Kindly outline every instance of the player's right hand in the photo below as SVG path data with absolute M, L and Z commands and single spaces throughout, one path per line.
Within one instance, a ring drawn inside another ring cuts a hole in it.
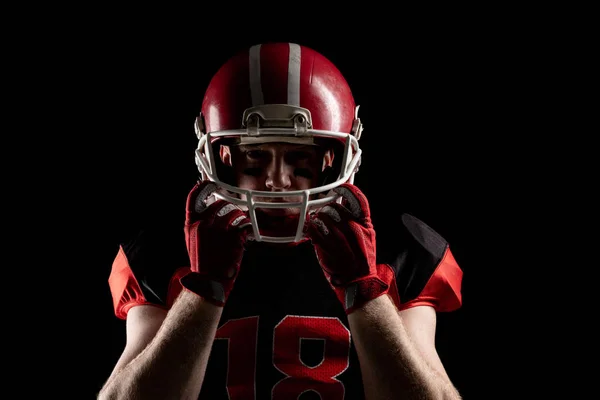
M 190 268 L 192 272 L 181 278 L 182 285 L 187 289 L 199 295 L 209 302 L 222 307 L 225 303 L 232 288 L 239 271 L 244 252 L 244 246 L 248 235 L 251 231 L 251 224 L 249 216 L 237 206 L 220 199 L 209 205 L 206 200 L 217 190 L 217 185 L 210 181 L 203 181 L 196 184 L 188 195 L 186 205 L 186 215 L 184 228 L 187 249 L 190 259 Z

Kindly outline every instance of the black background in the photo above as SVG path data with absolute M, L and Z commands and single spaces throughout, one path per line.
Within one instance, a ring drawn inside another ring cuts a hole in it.
M 446 19 L 440 15 L 404 25 L 389 15 L 362 25 L 353 19 L 312 21 L 317 25 L 298 30 L 292 22 L 255 29 L 251 12 L 246 19 L 226 24 L 198 19 L 183 29 L 160 19 L 143 20 L 143 16 L 105 23 L 97 19 L 90 28 L 82 18 L 75 29 L 67 29 L 51 42 L 61 53 L 61 61 L 52 64 L 52 46 L 43 55 L 53 67 L 51 86 L 61 92 L 46 91 L 52 107 L 59 108 L 61 120 L 48 155 L 56 168 L 44 183 L 57 202 L 56 224 L 63 232 L 47 240 L 59 242 L 52 249 L 62 264 L 59 287 L 49 289 L 66 297 L 51 311 L 65 320 L 64 328 L 57 329 L 59 358 L 72 353 L 68 372 L 54 383 L 81 398 L 93 398 L 109 374 L 124 346 L 125 322 L 114 318 L 107 278 L 121 238 L 143 221 L 181 214 L 185 196 L 198 175 L 192 155 L 196 145 L 193 124 L 211 75 L 234 53 L 258 42 L 291 41 L 311 47 L 335 62 L 350 84 L 365 128 L 361 141 L 363 161 L 355 182 L 370 199 L 376 231 L 394 230 L 395 216 L 407 211 L 426 222 L 447 239 L 464 272 L 462 309 L 438 317 L 438 349 L 449 375 L 465 399 L 488 398 L 489 390 L 498 391 L 517 384 L 517 366 L 507 371 L 504 366 L 508 335 L 505 311 L 517 305 L 515 278 L 507 270 L 507 253 L 512 246 L 511 227 L 514 218 L 508 211 L 519 189 L 512 172 L 527 145 L 524 126 L 517 122 L 530 111 L 525 107 L 533 86 L 534 71 L 530 66 L 534 38 L 516 35 L 514 28 L 484 12 L 479 19 L 459 15 Z

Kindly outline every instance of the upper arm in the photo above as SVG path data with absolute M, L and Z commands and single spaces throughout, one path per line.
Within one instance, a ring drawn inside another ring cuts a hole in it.
M 399 312 L 405 327 L 413 343 L 427 363 L 431 367 L 448 379 L 446 371 L 440 358 L 435 345 L 436 325 L 437 323 L 436 312 L 434 308 L 429 306 L 418 306 L 406 309 Z
M 114 368 L 113 373 L 126 365 L 143 351 L 156 335 L 166 316 L 167 311 L 160 307 L 149 305 L 139 305 L 131 308 L 127 314 L 126 323 L 126 345 L 121 355 Z
M 114 367 L 105 385 L 110 381 L 148 346 L 159 330 L 167 314 L 168 310 L 181 290 L 179 279 L 189 268 L 185 241 L 181 238 L 180 229 L 174 230 L 157 226 L 150 229 L 141 229 L 128 239 L 121 243 L 112 265 L 108 281 L 116 317 L 126 321 L 126 344 Z
M 404 326 L 415 347 L 428 365 L 443 377 L 449 379 L 447 373 L 436 348 L 436 335 L 437 313 L 453 311 L 462 306 L 462 282 L 463 272 L 453 255 L 448 242 L 424 222 L 409 214 L 403 214 L 398 228 L 388 240 L 387 245 L 381 248 L 380 262 L 389 267 L 395 278 L 391 294 L 396 295 L 395 301 Z

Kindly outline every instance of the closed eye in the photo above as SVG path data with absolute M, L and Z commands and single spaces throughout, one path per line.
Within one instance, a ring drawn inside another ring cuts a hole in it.
M 252 176 L 260 176 L 260 175 L 262 172 L 262 168 L 245 168 L 243 171 L 244 174 Z
M 314 175 L 312 171 L 308 169 L 304 168 L 295 168 L 294 173 L 295 176 L 303 177 L 308 179 L 312 179 Z

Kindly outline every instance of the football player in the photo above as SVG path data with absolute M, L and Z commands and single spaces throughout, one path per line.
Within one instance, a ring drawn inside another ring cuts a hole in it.
M 404 213 L 394 237 L 394 251 L 379 252 L 368 199 L 354 183 L 362 152 L 359 143 L 363 128 L 350 87 L 338 69 L 323 55 L 305 46 L 292 43 L 257 44 L 231 58 L 217 71 L 207 88 L 195 127 L 199 141 L 195 156 L 200 176 L 185 200 L 185 223 L 170 230 L 162 226 L 145 229 L 121 245 L 112 266 L 109 282 L 116 317 L 126 320 L 126 346 L 98 396 L 103 399 L 385 399 L 461 399 L 446 371 L 435 347 L 436 314 L 460 308 L 462 273 L 445 239 L 420 220 Z

